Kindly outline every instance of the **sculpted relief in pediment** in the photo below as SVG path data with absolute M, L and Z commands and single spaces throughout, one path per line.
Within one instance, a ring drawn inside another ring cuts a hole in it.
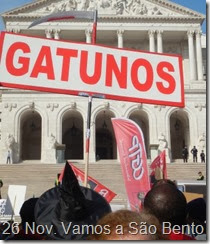
M 57 12 L 61 11 L 80 10 L 86 10 L 91 11 L 97 9 L 98 9 L 100 15 L 101 14 L 105 14 L 126 15 L 130 15 L 134 16 L 143 15 L 153 16 L 158 15 L 167 15 L 165 16 L 174 15 L 178 15 L 178 13 L 174 13 L 174 12 L 162 7 L 149 2 L 145 0 L 64 0 L 58 3 L 53 3 L 44 8 L 41 9 L 36 11 L 38 13 L 43 12 L 48 14 Z

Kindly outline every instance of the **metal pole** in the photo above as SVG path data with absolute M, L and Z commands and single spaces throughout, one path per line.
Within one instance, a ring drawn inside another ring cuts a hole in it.
M 90 141 L 90 135 L 91 117 L 92 101 L 92 96 L 89 96 L 88 106 L 87 121 L 86 139 L 86 144 L 85 161 L 85 171 L 84 186 L 87 187 L 88 175 L 89 158 Z
M 94 13 L 93 29 L 92 30 L 92 44 L 96 44 L 96 40 L 97 28 L 97 20 L 98 14 L 96 9 L 94 12 Z
M 90 132 L 91 117 L 92 101 L 92 97 L 93 96 L 89 95 L 88 107 L 87 122 L 86 140 L 86 144 L 85 161 L 85 173 L 84 182 L 84 186 L 87 187 L 88 177 L 89 159 L 90 135 L 91 130 Z M 94 15 L 93 27 L 92 32 L 92 44 L 95 44 L 96 42 L 97 24 L 97 10 L 95 10 Z

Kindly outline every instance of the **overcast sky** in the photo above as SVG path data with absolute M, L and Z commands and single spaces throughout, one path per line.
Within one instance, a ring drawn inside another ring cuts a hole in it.
M 173 2 L 177 3 L 181 5 L 192 9 L 201 13 L 206 14 L 206 1 L 209 5 L 210 0 L 171 0 Z M 36 0 L 0 0 L 0 13 L 6 12 L 7 11 L 24 5 L 25 4 L 32 2 Z M 0 30 L 4 30 L 5 28 L 1 18 L 0 21 Z M 206 21 L 205 21 L 202 27 L 202 30 L 205 34 L 206 32 Z

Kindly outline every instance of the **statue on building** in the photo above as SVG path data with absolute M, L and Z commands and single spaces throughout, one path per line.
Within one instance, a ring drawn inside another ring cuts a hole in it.
M 161 132 L 159 138 L 158 136 L 159 144 L 158 150 L 161 152 L 168 147 L 168 144 L 164 134 L 162 133 Z
M 9 159 L 9 163 L 13 163 L 14 152 L 16 148 L 15 147 L 15 139 L 13 135 L 11 134 L 7 134 L 7 136 L 5 142 L 6 147 L 7 151 L 7 157 L 6 155 L 7 159 L 6 158 L 7 162 L 7 164 Z
M 89 11 L 95 11 L 93 10 L 97 9 L 97 2 L 96 4 L 95 0 L 90 0 L 89 3 L 89 5 L 87 9 Z
M 199 136 L 198 141 L 198 146 L 200 153 L 203 149 L 204 152 L 206 148 L 206 136 L 204 132 Z
M 131 9 L 133 5 L 131 4 L 133 4 L 133 0 L 127 0 L 126 3 L 125 7 L 125 11 L 128 15 L 129 14 L 131 13 Z
M 122 15 L 123 14 L 125 9 L 126 9 L 126 1 L 124 0 L 117 0 L 116 13 L 117 14 Z
M 133 4 L 132 11 L 134 15 L 143 15 L 147 14 L 147 10 L 148 11 L 144 3 L 140 3 L 142 2 L 139 0 L 135 0 L 137 1 Z
M 87 8 L 87 0 L 76 0 L 77 8 L 77 10 L 86 10 Z
M 54 135 L 51 133 L 51 134 L 48 141 L 48 145 L 49 149 L 55 149 L 58 144 L 58 143 Z
M 98 7 L 103 9 L 108 8 L 111 6 L 111 2 L 108 0 L 99 0 L 98 3 Z
M 11 150 L 12 152 L 15 143 L 15 139 L 13 135 L 11 134 L 7 134 L 7 136 L 5 142 L 7 150 Z
M 76 10 L 77 4 L 75 0 L 69 0 L 69 1 L 65 3 L 65 11 L 67 11 Z
M 49 11 L 51 13 L 55 13 L 59 11 L 59 9 L 57 5 L 56 4 L 52 4 L 52 5 L 46 7 L 46 11 Z
M 103 8 L 107 8 L 111 10 L 114 10 L 115 11 L 117 15 L 122 15 L 124 12 L 126 8 L 126 0 L 117 0 L 109 1 L 101 0 L 102 3 L 103 1 Z M 105 3 L 106 1 L 106 5 Z

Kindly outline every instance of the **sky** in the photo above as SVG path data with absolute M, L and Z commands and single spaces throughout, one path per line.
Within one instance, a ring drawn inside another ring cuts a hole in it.
M 171 1 L 186 7 L 204 14 L 206 14 L 206 1 L 209 5 L 210 0 L 171 0 Z M 37 0 L 0 0 L 0 14 L 9 10 L 13 9 L 17 7 L 23 6 L 25 4 L 30 3 L 35 1 Z M 2 19 L 0 17 L 0 31 L 5 29 Z M 206 21 L 205 21 L 202 26 L 202 32 L 205 33 L 206 33 Z

